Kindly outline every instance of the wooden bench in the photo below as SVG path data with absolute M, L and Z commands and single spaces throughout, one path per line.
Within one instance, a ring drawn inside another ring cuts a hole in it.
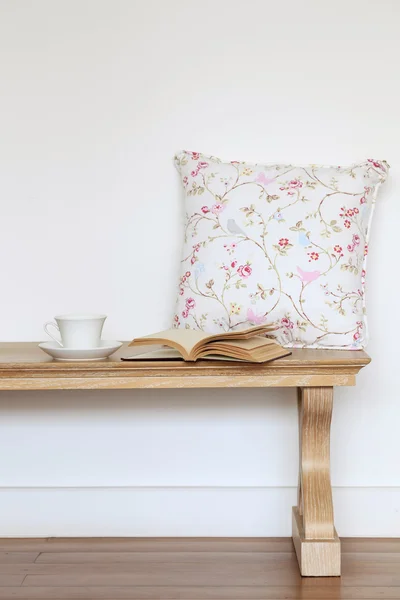
M 0 390 L 49 390 L 72 389 L 78 390 L 93 389 L 131 389 L 154 388 L 164 389 L 237 387 L 241 388 L 262 387 L 296 387 L 298 391 L 299 433 L 300 449 L 298 495 L 297 506 L 293 508 L 293 539 L 302 576 L 340 576 L 340 542 L 334 527 L 332 493 L 330 477 L 330 431 L 334 386 L 354 386 L 358 371 L 371 361 L 364 351 L 294 350 L 290 356 L 262 365 L 238 363 L 202 361 L 195 363 L 183 363 L 174 361 L 140 362 L 122 362 L 119 357 L 133 353 L 125 345 L 109 359 L 104 361 L 67 363 L 54 361 L 40 350 L 35 343 L 1 343 L 0 348 Z

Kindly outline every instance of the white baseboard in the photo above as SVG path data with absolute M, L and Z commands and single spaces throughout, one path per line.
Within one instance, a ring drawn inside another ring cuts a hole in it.
M 176 487 L 66 488 L 0 488 L 0 537 L 99 536 L 289 536 L 291 532 L 291 507 L 296 503 L 296 489 L 291 487 L 282 488 L 256 487 Z M 336 527 L 340 536 L 369 536 L 400 537 L 400 487 L 386 488 L 342 488 L 334 488 L 335 515 Z

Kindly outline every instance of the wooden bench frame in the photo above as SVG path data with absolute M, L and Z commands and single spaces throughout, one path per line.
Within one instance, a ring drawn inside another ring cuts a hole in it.
M 294 350 L 290 356 L 262 365 L 238 363 L 202 361 L 195 363 L 183 363 L 174 361 L 122 362 L 119 357 L 133 353 L 124 346 L 107 361 L 66 363 L 53 361 L 40 350 L 35 343 L 1 343 L 0 348 L 0 390 L 7 391 L 76 389 L 133 389 L 156 388 L 164 389 L 207 388 L 296 387 L 298 391 L 299 435 L 300 448 L 298 496 L 297 506 L 293 508 L 293 540 L 302 576 L 340 576 L 340 541 L 335 530 L 330 475 L 330 430 L 333 402 L 333 386 L 355 386 L 356 374 L 371 361 L 364 351 L 306 350 Z

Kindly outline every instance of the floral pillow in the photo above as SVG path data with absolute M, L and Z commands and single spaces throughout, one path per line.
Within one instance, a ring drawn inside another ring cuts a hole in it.
M 214 157 L 186 151 L 174 157 L 185 192 L 186 220 L 181 274 L 174 326 L 199 329 L 209 332 L 228 331 L 266 322 L 279 322 L 278 340 L 287 347 L 344 348 L 363 348 L 367 341 L 364 288 L 370 224 L 378 189 L 387 176 L 387 162 L 370 159 L 350 167 L 330 166 L 257 165 L 236 161 L 224 162 Z

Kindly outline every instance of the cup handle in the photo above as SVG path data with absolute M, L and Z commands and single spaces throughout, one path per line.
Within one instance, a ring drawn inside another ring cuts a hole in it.
M 53 327 L 60 333 L 60 332 L 59 328 L 57 324 L 51 321 L 47 322 L 43 326 L 45 331 L 60 347 L 64 347 L 63 346 L 62 342 L 53 335 L 48 329 L 48 327 L 52 326 Z

